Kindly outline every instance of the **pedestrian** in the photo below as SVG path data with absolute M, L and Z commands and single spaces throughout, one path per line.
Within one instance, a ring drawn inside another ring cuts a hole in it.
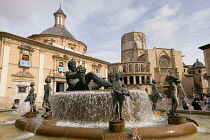
M 209 112 L 210 110 L 210 96 L 209 95 L 205 96 L 207 97 L 206 106 L 206 108 Z
M 201 100 L 199 98 L 198 94 L 195 94 L 194 101 L 193 99 L 192 105 L 194 108 L 194 110 L 202 110 L 201 105 Z
M 207 109 L 207 101 L 208 99 L 206 94 L 203 95 L 203 99 L 202 106 L 206 107 L 205 108 L 206 111 Z
M 182 105 L 184 110 L 189 110 L 189 100 L 186 95 L 183 95 L 182 100 Z

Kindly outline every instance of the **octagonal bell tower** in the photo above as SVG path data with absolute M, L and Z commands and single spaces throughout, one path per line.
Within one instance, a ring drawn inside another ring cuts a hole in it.
M 132 32 L 124 34 L 121 38 L 121 62 L 123 63 L 130 62 L 134 62 L 139 61 L 139 57 L 143 54 L 145 53 L 146 47 L 146 38 L 144 34 L 145 33 L 139 32 Z

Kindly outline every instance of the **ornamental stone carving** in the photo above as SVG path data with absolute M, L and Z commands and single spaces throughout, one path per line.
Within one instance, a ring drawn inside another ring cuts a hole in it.
M 28 55 L 32 55 L 30 54 L 35 51 L 34 50 L 31 46 L 26 45 L 22 45 L 17 47 L 20 49 L 20 54 L 26 53 L 27 51 Z
M 25 70 L 24 68 L 23 71 L 20 71 L 15 74 L 12 74 L 13 77 L 23 77 L 30 78 L 34 78 L 36 76 L 33 76 L 30 72 Z
M 166 68 L 169 67 L 170 63 L 170 62 L 167 56 L 164 55 L 160 57 L 159 60 L 159 66 L 162 67 Z

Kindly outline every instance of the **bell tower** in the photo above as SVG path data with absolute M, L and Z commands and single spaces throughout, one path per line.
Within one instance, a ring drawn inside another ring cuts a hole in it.
M 126 62 L 134 62 L 140 60 L 138 59 L 141 54 L 146 50 L 146 38 L 144 34 L 145 33 L 139 32 L 132 32 L 124 34 L 121 38 L 121 62 L 125 63 Z

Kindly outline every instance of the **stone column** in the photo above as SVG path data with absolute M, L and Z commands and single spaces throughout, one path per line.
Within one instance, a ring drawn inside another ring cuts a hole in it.
M 39 64 L 39 68 L 38 81 L 38 86 L 37 84 L 38 88 L 38 92 L 37 95 L 38 97 L 42 96 L 43 88 L 44 88 L 43 85 L 44 87 L 43 81 L 43 77 L 44 71 L 43 73 L 44 67 L 44 53 L 40 50 Z
M 56 91 L 56 84 L 55 77 L 53 81 L 53 86 L 52 91 L 53 89 L 52 93 L 55 93 Z
M 10 47 L 8 46 L 4 46 L 3 56 L 2 69 L 1 75 L 0 79 L 1 77 L 0 84 L 0 96 L 3 96 L 3 98 L 6 94 L 6 86 L 7 82 L 8 68 L 9 61 Z
M 127 77 L 127 84 L 130 84 L 130 77 Z
M 133 76 L 133 84 L 136 84 L 136 76 Z
M 105 78 L 108 78 L 108 70 L 106 65 L 105 68 Z
M 143 76 L 139 76 L 139 84 L 142 84 L 141 77 Z

